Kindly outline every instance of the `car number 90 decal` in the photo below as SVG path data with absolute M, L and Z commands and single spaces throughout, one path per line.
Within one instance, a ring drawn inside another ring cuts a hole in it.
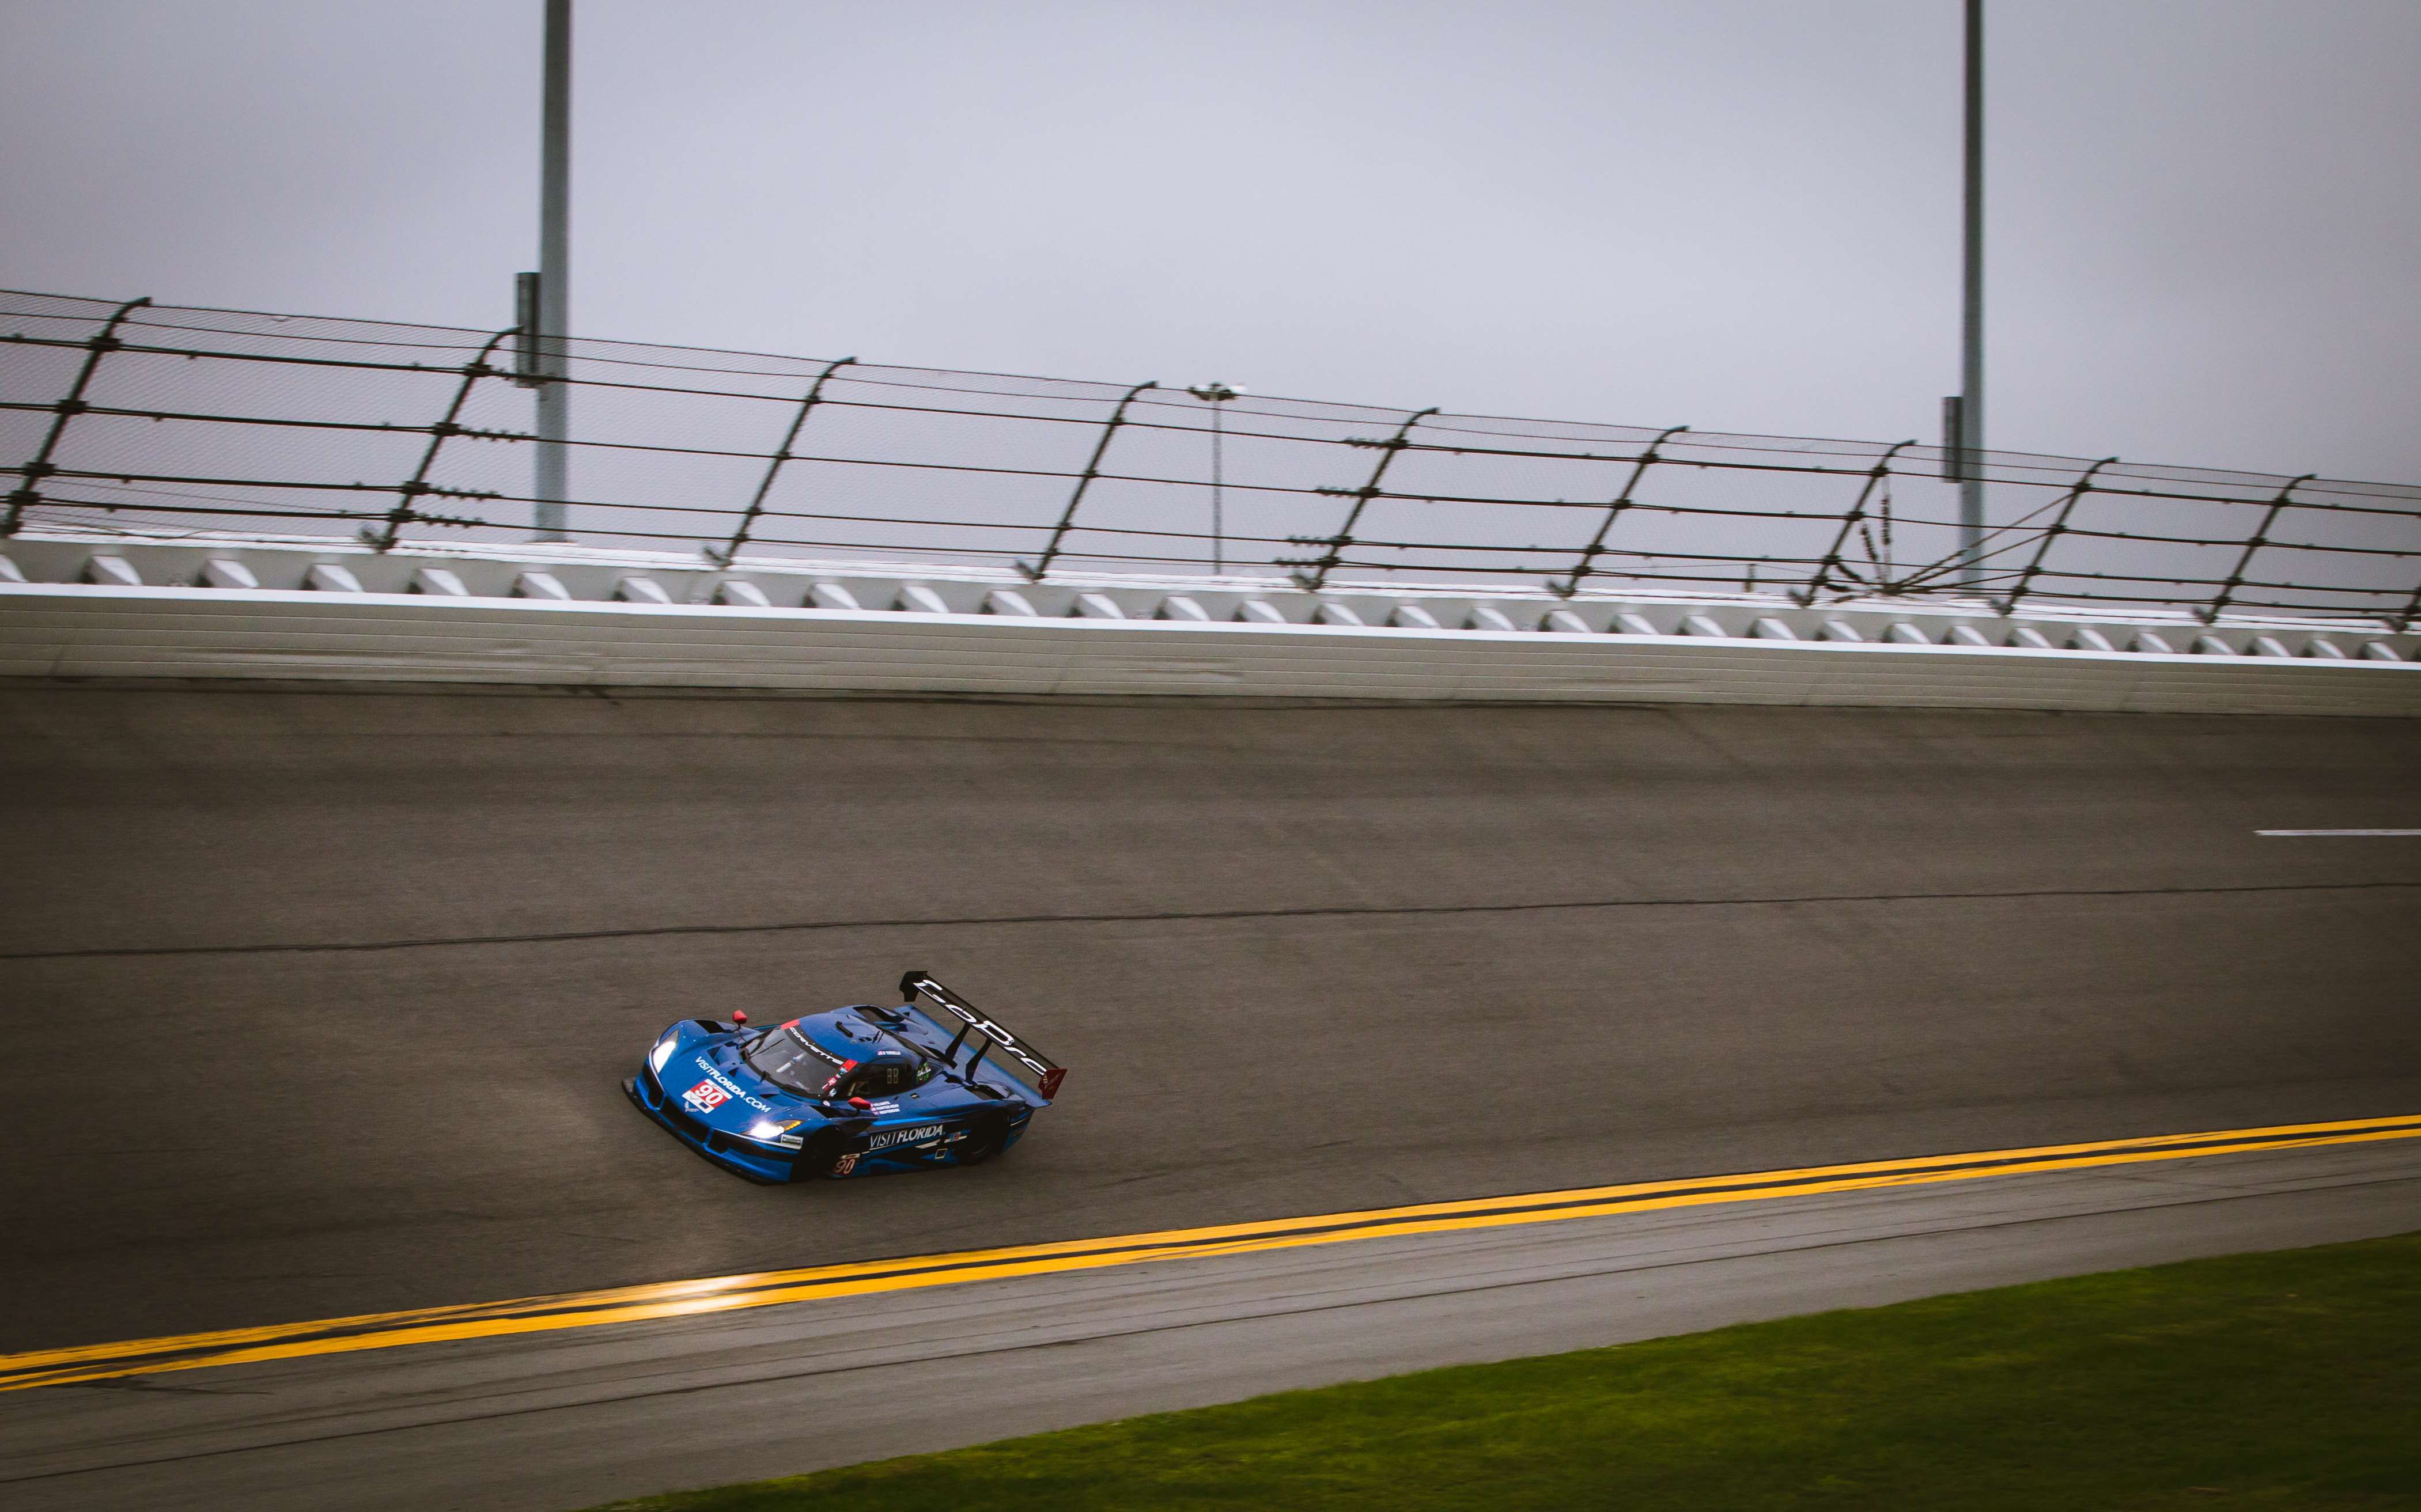
M 711 1113 L 717 1107 L 729 1099 L 731 1095 L 710 1079 L 697 1083 L 682 1095 L 682 1101 L 696 1113 L 702 1115 Z

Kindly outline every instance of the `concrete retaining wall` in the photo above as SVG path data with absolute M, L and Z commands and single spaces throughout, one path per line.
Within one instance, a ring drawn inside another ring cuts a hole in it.
M 422 682 L 781 689 L 820 693 L 913 692 L 961 694 L 1180 694 L 1414 700 L 1752 703 L 2421 716 L 2421 665 L 2407 660 L 2344 660 L 1758 638 L 1751 633 L 1719 636 L 1119 619 L 371 593 L 31 583 L 0 585 L 0 675 L 82 678 L 391 679 Z

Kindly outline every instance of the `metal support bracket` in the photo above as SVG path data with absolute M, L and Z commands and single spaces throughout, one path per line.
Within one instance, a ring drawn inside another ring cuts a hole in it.
M 2056 538 L 2067 530 L 2068 522 L 2078 502 L 2092 490 L 2093 479 L 2102 468 L 2117 461 L 2117 457 L 2108 457 L 2093 462 L 2061 500 L 2054 518 L 2038 540 L 2037 551 L 1999 607 L 2003 616 L 2011 613 L 2038 573 Z
M 1582 581 L 1590 572 L 1594 558 L 1604 551 L 1604 544 L 1620 515 L 1632 505 L 1634 492 L 1649 466 L 1659 460 L 1660 448 L 1673 437 L 1689 429 L 1686 425 L 1666 428 L 1654 439 L 1636 460 L 1620 492 L 1611 503 L 1593 538 L 1584 549 L 1569 576 L 1561 583 L 1549 583 L 1549 590 L 1567 600 L 1575 595 Z
M 2306 473 L 2289 481 L 2270 504 L 2260 523 L 2248 540 L 2241 556 L 2213 600 L 2199 616 L 2206 625 L 2214 623 L 2227 606 L 2236 589 L 2243 585 L 2245 569 L 2257 553 L 2266 544 L 2269 533 L 2282 511 L 2290 505 L 2290 494 L 2297 488 L 2318 475 Z
M 1408 415 L 1392 437 L 1383 441 L 1362 438 L 1349 439 L 1348 445 L 1380 449 L 1381 456 L 1368 480 L 1360 490 L 1349 491 L 1322 488 L 1318 492 L 1349 496 L 1355 500 L 1337 534 L 1327 538 L 1308 538 L 1304 543 L 1325 545 L 1324 554 L 1307 564 L 1313 570 L 1290 574 L 1296 583 L 1307 591 L 1320 592 L 1327 577 L 1352 543 L 1352 533 L 1367 504 L 1380 493 L 1382 481 L 1397 456 L 1410 445 L 1409 433 L 1421 420 L 1439 413 L 1439 407 L 1433 406 Z
M 2402 611 L 2396 618 L 2393 628 L 2395 633 L 2400 634 L 2409 632 L 2417 619 L 2421 619 L 2421 586 L 2416 586 L 2414 593 Z
M 398 501 L 380 530 L 364 529 L 360 538 L 381 553 L 391 550 L 398 542 L 400 528 L 418 518 L 416 503 L 422 496 L 448 493 L 427 481 L 444 444 L 450 436 L 467 433 L 458 420 L 476 382 L 482 377 L 506 376 L 491 364 L 499 345 L 516 335 L 517 326 L 497 332 L 487 340 L 476 358 L 461 369 L 462 377 L 443 417 L 430 428 L 430 439 L 412 477 L 398 488 Z
M 85 395 L 103 354 L 121 346 L 117 335 L 117 328 L 133 310 L 151 304 L 148 295 L 121 304 L 86 344 L 86 355 L 69 393 L 55 408 L 55 416 L 35 457 L 22 470 L 19 485 L 8 494 L 6 517 L 0 517 L 0 538 L 11 537 L 19 530 L 24 509 L 42 502 L 39 485 L 54 469 L 51 461 L 70 419 L 86 408 Z
M 728 567 L 746 542 L 784 464 L 792 459 L 791 449 L 814 408 L 820 402 L 824 385 L 838 368 L 857 363 L 854 356 L 839 359 L 826 366 L 818 375 L 794 413 L 780 446 L 771 456 L 767 469 L 732 537 L 721 548 L 706 547 L 701 554 L 719 567 Z
M 1842 560 L 1842 551 L 1865 519 L 1868 502 L 1889 474 L 1891 464 L 1900 451 L 1919 443 L 1912 439 L 1892 445 L 1883 453 L 1868 475 L 1851 508 L 1843 518 L 1841 528 L 1806 587 L 1791 595 L 1803 606 L 1811 605 L 1825 590 L 1835 570 L 1847 570 Z
M 1099 471 L 1105 453 L 1117 429 L 1124 424 L 1128 408 L 1140 393 L 1159 387 L 1155 381 L 1136 384 L 1121 397 L 1104 428 L 1043 553 L 1036 563 L 1020 560 L 1013 565 L 1031 582 L 1041 583 L 1055 559 L 1084 497 Z

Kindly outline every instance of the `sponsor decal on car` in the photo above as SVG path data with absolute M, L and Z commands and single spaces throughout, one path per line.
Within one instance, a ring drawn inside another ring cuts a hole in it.
M 945 1132 L 945 1125 L 936 1123 L 904 1129 L 876 1131 L 870 1139 L 869 1152 L 908 1145 L 921 1143 Z
M 724 1096 L 715 1099 L 715 1104 L 735 1097 L 759 1112 L 771 1112 L 770 1104 L 745 1092 L 702 1055 L 695 1057 L 695 1063 L 722 1091 Z M 700 1112 L 708 1111 L 701 1107 Z
M 953 1014 L 968 1025 L 966 1032 L 983 1035 L 997 1051 L 1007 1053 L 1033 1073 L 1038 1089 L 1046 1099 L 1055 1097 L 1066 1068 L 1054 1067 L 1024 1047 L 1018 1037 L 995 1021 L 957 1001 L 929 976 L 919 978 L 913 975 L 902 983 L 903 990 L 913 987 Z
M 836 1068 L 845 1068 L 855 1063 L 845 1061 L 816 1043 L 798 1028 L 796 1020 L 785 1026 L 801 1047 L 819 1058 Z

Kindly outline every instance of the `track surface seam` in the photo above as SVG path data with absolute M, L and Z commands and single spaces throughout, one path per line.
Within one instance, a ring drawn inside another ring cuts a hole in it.
M 1569 911 L 1765 907 L 1798 905 L 2195 896 L 2421 889 L 2417 881 L 2362 881 L 2332 882 L 2042 889 L 1657 898 L 1646 897 L 1436 905 L 1331 905 L 1259 909 L 1019 914 L 788 921 L 749 924 L 697 924 L 500 934 L 391 938 L 383 940 L 106 947 L 0 952 L 0 961 L 21 961 L 391 951 L 695 936 L 732 936 L 857 929 L 1247 921 L 1298 918 L 1483 915 Z

